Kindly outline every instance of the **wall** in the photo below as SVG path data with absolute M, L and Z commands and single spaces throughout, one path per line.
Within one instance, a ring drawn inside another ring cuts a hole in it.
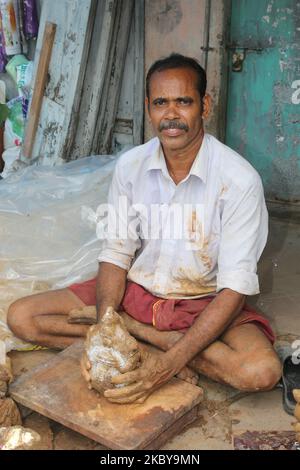
M 227 126 L 226 142 L 249 160 L 261 175 L 268 199 L 293 203 L 300 203 L 300 2 L 292 0 L 233 0 L 232 6 L 230 58 L 235 53 L 244 53 L 245 57 L 240 72 L 230 71 L 229 82 Z
M 224 133 L 226 100 L 227 72 L 225 44 L 226 27 L 229 16 L 229 8 L 230 2 L 221 0 L 146 0 L 145 5 L 145 62 L 146 72 L 154 61 L 173 52 L 178 52 L 198 59 L 202 66 L 206 68 L 208 77 L 208 91 L 213 97 L 213 108 L 210 118 L 206 124 L 207 131 L 223 139 Z M 153 134 L 146 114 L 145 123 L 145 140 L 149 139 Z

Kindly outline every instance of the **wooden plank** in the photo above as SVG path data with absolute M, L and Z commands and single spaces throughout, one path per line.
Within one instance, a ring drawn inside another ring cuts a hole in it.
M 145 14 L 144 9 L 144 0 L 135 0 L 134 9 L 133 22 L 132 22 L 123 75 L 122 84 L 117 113 L 115 121 L 111 149 L 112 153 L 118 153 L 125 147 L 143 144 L 144 124 L 144 28 L 144 18 Z
M 181 433 L 185 428 L 193 423 L 198 417 L 198 407 L 196 406 L 181 417 L 176 421 L 168 428 L 157 437 L 143 449 L 151 450 L 155 450 L 159 449 L 170 440 L 174 437 Z
M 78 115 L 80 97 L 92 31 L 97 3 L 93 0 L 53 0 L 49 2 L 43 1 L 40 22 L 40 32 L 43 32 L 44 26 L 47 21 L 57 24 L 56 35 L 49 67 L 49 80 L 44 94 L 45 98 L 42 105 L 38 127 L 31 157 L 40 157 L 40 163 L 56 164 L 59 159 L 65 159 L 65 152 L 68 147 L 68 140 L 75 131 Z M 34 77 L 37 73 L 37 65 L 41 54 L 42 34 L 40 33 L 38 38 L 34 64 Z M 61 108 L 63 119 L 60 118 L 58 123 L 56 110 L 57 106 Z M 45 139 L 45 134 L 52 135 L 52 139 Z
M 92 154 L 106 154 L 110 153 L 114 125 L 118 107 L 126 56 L 132 19 L 134 0 L 119 0 L 119 4 L 116 12 L 115 21 L 111 43 L 111 52 L 106 72 L 108 80 L 105 81 L 95 130 L 93 138 L 92 149 Z
M 87 156 L 91 154 L 92 150 L 92 144 L 96 126 L 105 81 L 109 72 L 108 68 L 109 58 L 111 54 L 111 46 L 116 15 L 119 5 L 118 0 L 101 0 L 98 1 L 90 49 L 81 96 L 78 125 L 77 130 L 73 137 L 73 140 L 70 152 L 70 159 L 75 159 L 81 156 Z
M 156 448 L 177 433 L 181 431 L 183 426 L 195 419 L 197 405 L 201 402 L 203 393 L 201 388 L 175 378 L 155 392 L 142 404 L 120 405 L 110 403 L 94 391 L 88 390 L 85 382 L 81 375 L 79 362 L 83 349 L 83 342 L 79 341 L 46 363 L 18 378 L 10 387 L 11 397 L 19 403 L 44 415 L 94 440 L 111 449 L 133 449 Z
M 43 38 L 42 47 L 37 70 L 32 99 L 29 115 L 28 124 L 26 129 L 26 133 L 22 150 L 23 156 L 27 158 L 31 156 L 33 146 L 42 104 L 43 96 L 47 79 L 49 63 L 50 63 L 52 49 L 54 41 L 56 29 L 56 24 L 48 22 L 46 22 Z
M 230 0 L 211 0 L 211 12 L 209 20 L 209 50 L 207 54 L 206 68 L 208 83 L 208 91 L 212 98 L 212 107 L 210 115 L 206 122 L 206 130 L 224 142 L 225 137 L 227 101 L 228 63 L 228 50 L 226 49 L 227 37 L 230 33 L 230 10 L 231 4 Z
M 127 51 L 122 81 L 121 89 L 116 117 L 114 125 L 112 140 L 112 153 L 116 154 L 121 151 L 124 147 L 131 147 L 134 145 L 133 138 L 134 116 L 135 86 L 135 67 L 136 47 L 135 14 L 132 22 Z
M 124 83 L 125 77 L 128 78 L 128 74 L 123 76 L 125 64 L 132 69 L 133 65 L 130 54 L 126 53 L 128 46 L 133 13 L 134 0 L 102 0 L 98 4 L 90 51 L 88 59 L 79 114 L 80 118 L 73 142 L 70 146 L 70 159 L 74 159 L 92 154 L 111 154 L 113 134 L 121 90 L 126 94 L 126 100 L 132 101 L 131 108 L 134 100 L 130 98 L 133 79 L 128 83 Z M 122 119 L 133 118 L 133 111 L 130 116 L 121 114 Z M 127 137 L 125 142 L 133 144 L 133 138 Z

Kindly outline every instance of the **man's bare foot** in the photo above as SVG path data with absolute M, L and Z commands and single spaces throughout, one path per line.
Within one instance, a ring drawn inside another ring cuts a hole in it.
M 197 385 L 198 383 L 199 377 L 197 373 L 188 367 L 184 367 L 177 375 L 176 377 L 178 378 L 194 385 Z

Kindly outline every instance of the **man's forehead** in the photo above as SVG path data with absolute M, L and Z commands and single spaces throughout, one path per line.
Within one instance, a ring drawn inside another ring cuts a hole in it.
M 191 69 L 185 68 L 177 68 L 175 69 L 167 69 L 162 71 L 158 71 L 154 72 L 151 78 L 150 83 L 150 88 L 151 94 L 155 93 L 156 94 L 164 93 L 168 94 L 168 91 L 171 91 L 171 88 L 178 90 L 182 95 L 182 93 L 194 90 L 197 91 L 197 76 L 196 72 Z

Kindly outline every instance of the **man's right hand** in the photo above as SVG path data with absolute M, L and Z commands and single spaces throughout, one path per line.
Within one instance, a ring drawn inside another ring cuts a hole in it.
M 91 364 L 87 356 L 86 352 L 84 352 L 80 362 L 81 367 L 81 371 L 84 378 L 87 382 L 88 384 L 88 388 L 91 389 L 92 389 L 90 373 L 89 372 L 91 368 Z

